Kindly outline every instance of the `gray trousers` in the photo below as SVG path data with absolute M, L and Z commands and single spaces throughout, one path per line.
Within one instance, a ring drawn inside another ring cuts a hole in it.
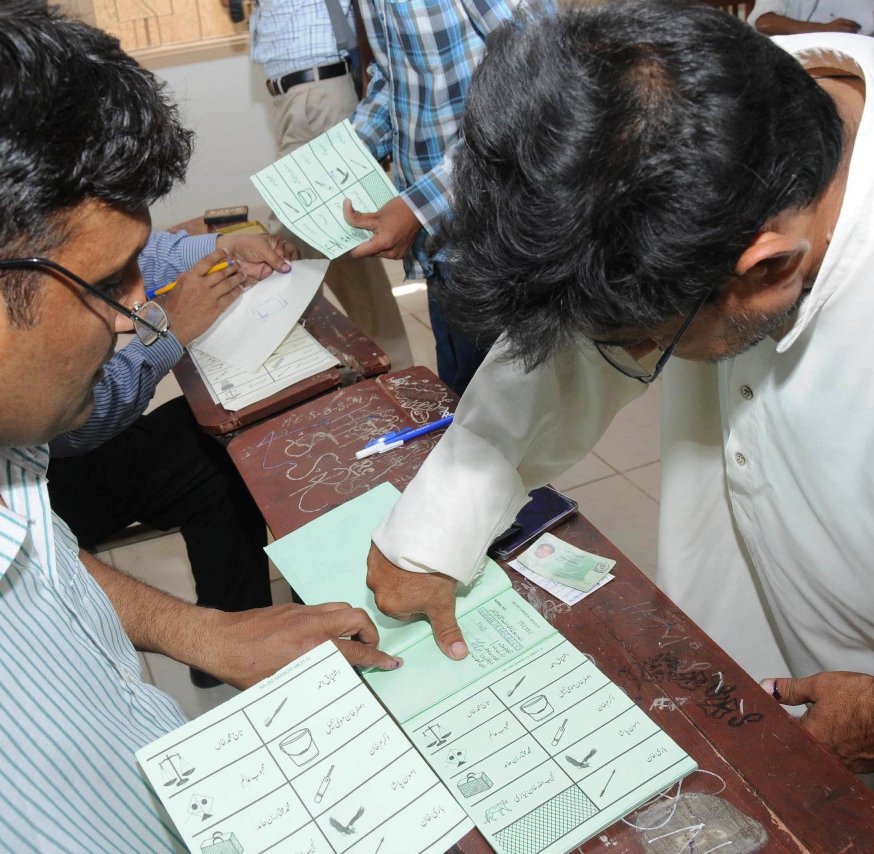
M 391 285 L 381 259 L 374 257 L 353 260 L 346 255 L 331 261 L 325 281 L 347 314 L 391 359 L 393 369 L 406 368 L 414 363 L 398 305 L 392 294 Z M 284 94 L 272 97 L 280 157 L 284 156 L 305 144 L 352 114 L 358 102 L 350 74 L 341 77 L 301 84 L 293 87 Z M 295 235 L 290 234 L 272 213 L 269 220 L 269 231 L 281 233 L 299 248 L 302 258 L 321 258 L 325 257 Z

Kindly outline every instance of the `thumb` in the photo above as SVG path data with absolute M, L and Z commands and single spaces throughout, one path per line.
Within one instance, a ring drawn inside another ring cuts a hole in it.
M 276 239 L 268 240 L 263 248 L 262 261 L 275 271 L 285 273 L 289 271 L 291 267 L 283 256 L 278 250 L 278 244 L 281 239 L 277 236 L 271 236 Z
M 771 678 L 760 681 L 760 686 L 769 693 L 779 702 L 784 705 L 798 705 L 816 702 L 818 699 L 814 677 L 808 677 L 799 679 L 785 678 Z
M 378 225 L 379 219 L 378 214 L 372 213 L 364 213 L 356 211 L 349 199 L 344 199 L 343 204 L 343 212 L 346 222 L 353 227 L 367 229 L 365 230 L 375 231 Z
M 450 603 L 436 604 L 426 612 L 430 620 L 435 639 L 442 652 L 453 660 L 460 660 L 468 656 L 468 649 L 455 617 L 455 597 L 453 589 Z

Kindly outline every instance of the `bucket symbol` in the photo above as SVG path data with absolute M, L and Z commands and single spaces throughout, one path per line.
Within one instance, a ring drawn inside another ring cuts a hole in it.
M 279 745 L 280 749 L 293 760 L 296 766 L 303 766 L 319 755 L 319 750 L 312 737 L 310 730 L 305 728 L 292 732 L 281 741 Z
M 527 700 L 520 706 L 520 710 L 537 721 L 543 720 L 553 714 L 554 710 L 545 695 L 541 694 L 533 697 Z

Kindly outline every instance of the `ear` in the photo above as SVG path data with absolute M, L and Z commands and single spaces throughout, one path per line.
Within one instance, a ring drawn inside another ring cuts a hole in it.
M 804 258 L 811 248 L 809 242 L 803 239 L 784 235 L 774 232 L 759 232 L 738 260 L 735 270 L 737 276 L 754 280 L 760 287 L 769 287 L 782 284 L 796 276 Z

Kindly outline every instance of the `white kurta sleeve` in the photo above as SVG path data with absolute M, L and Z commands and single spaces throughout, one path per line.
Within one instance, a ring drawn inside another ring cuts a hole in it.
M 782 16 L 789 17 L 796 17 L 790 13 L 790 4 L 789 0 L 756 0 L 752 11 L 746 19 L 746 23 L 754 27 L 758 18 L 765 14 L 771 13 Z
M 475 376 L 460 403 L 454 421 L 391 512 L 373 533 L 373 542 L 388 559 L 406 571 L 443 573 L 469 584 L 481 570 L 489 544 L 510 525 L 528 498 L 528 492 L 555 477 L 588 454 L 620 408 L 647 390 L 644 385 L 622 376 L 591 348 L 563 353 L 535 371 L 526 374 L 518 363 L 503 359 L 504 349 L 499 340 Z

